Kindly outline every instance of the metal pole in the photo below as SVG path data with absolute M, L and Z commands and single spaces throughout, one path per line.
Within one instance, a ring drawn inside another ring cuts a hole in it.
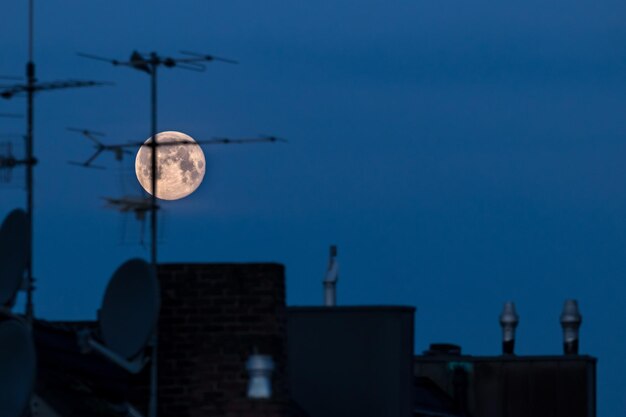
M 152 133 L 151 174 L 151 187 L 152 191 L 151 202 L 151 263 L 155 274 L 158 274 L 157 267 L 157 199 L 156 195 L 157 191 L 157 70 L 158 62 L 156 54 L 153 53 L 151 57 L 151 126 Z M 148 413 L 149 417 L 157 417 L 157 351 L 158 339 L 156 328 L 153 337 L 151 360 L 151 372 L 150 391 L 149 408 Z
M 156 57 L 153 53 L 152 59 L 151 82 L 151 127 L 152 135 L 151 170 L 151 187 L 152 191 L 151 202 L 151 261 L 156 273 L 157 259 L 157 203 L 156 199 L 157 189 L 157 127 L 156 123 L 157 117 L 157 66 Z
M 34 86 L 36 81 L 35 76 L 35 65 L 33 61 L 33 0 L 29 0 L 29 60 L 26 66 L 27 88 L 27 121 L 26 144 L 26 171 L 27 193 L 27 211 L 29 234 L 29 251 L 27 265 L 27 294 L 26 317 L 30 323 L 34 317 L 33 296 L 34 285 L 33 270 L 33 214 L 34 208 L 33 193 L 34 189 L 33 184 L 33 174 L 35 162 L 34 155 L 33 135 L 34 117 Z

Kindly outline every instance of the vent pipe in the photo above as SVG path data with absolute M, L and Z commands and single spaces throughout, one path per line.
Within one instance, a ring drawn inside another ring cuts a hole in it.
M 582 321 L 582 317 L 579 311 L 577 300 L 566 300 L 560 318 L 561 325 L 563 330 L 563 347 L 565 355 L 577 355 L 579 348 L 579 331 Z
M 505 303 L 499 319 L 502 330 L 502 354 L 514 354 L 515 336 L 515 330 L 519 323 L 519 317 L 516 311 L 514 302 L 509 301 Z
M 335 306 L 336 304 L 336 286 L 338 279 L 338 272 L 337 249 L 336 245 L 332 245 L 330 248 L 330 252 L 329 261 L 325 278 L 323 282 L 324 286 L 324 305 L 328 307 Z
M 254 353 L 249 358 L 246 363 L 246 369 L 249 375 L 249 380 L 247 392 L 248 398 L 257 400 L 258 399 L 269 399 L 272 395 L 272 388 L 271 377 L 275 367 L 274 362 L 271 356 Z

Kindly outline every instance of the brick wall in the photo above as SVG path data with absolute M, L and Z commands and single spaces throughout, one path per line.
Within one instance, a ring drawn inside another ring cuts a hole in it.
M 158 266 L 162 292 L 162 304 L 159 325 L 158 399 L 160 417 L 199 417 L 216 416 L 239 417 L 281 417 L 287 415 L 288 403 L 286 375 L 286 322 L 284 266 L 276 264 L 166 264 Z M 274 395 L 271 400 L 255 401 L 246 398 L 248 376 L 244 364 L 256 346 L 259 353 L 272 355 L 276 365 L 273 380 Z

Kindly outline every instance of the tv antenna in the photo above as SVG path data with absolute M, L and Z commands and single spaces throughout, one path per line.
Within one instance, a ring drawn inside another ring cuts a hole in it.
M 136 219 L 140 224 L 140 242 L 143 247 L 146 215 L 151 211 L 151 197 L 143 194 L 137 195 L 122 194 L 122 197 L 104 197 L 107 203 L 106 207 L 115 209 L 123 214 L 134 213 Z M 193 145 L 209 145 L 240 144 L 284 141 L 286 140 L 270 136 L 261 136 L 257 138 L 232 138 L 220 137 L 207 140 L 202 140 L 196 141 L 186 140 L 171 142 L 163 141 L 159 142 L 159 147 Z M 115 145 L 108 145 L 108 147 L 126 153 L 130 153 L 124 148 L 131 147 L 140 147 L 146 144 L 143 142 L 138 142 Z M 87 167 L 94 167 L 90 163 L 94 157 L 93 157 L 85 163 L 75 163 L 73 164 Z M 123 236 L 126 229 L 126 217 L 124 217 L 123 230 Z M 158 229 L 162 229 L 163 215 L 161 215 L 161 224 Z M 122 188 L 124 188 L 124 181 L 122 176 Z M 157 209 L 161 209 L 160 205 Z
M 143 247 L 144 243 L 144 235 L 146 215 L 151 211 L 151 196 L 145 196 L 143 193 L 139 195 L 132 195 L 124 194 L 120 197 L 104 197 L 107 203 L 106 207 L 115 209 L 124 214 L 134 213 L 135 217 L 140 223 L 140 242 Z M 267 135 L 254 138 L 236 138 L 218 137 L 207 140 L 184 140 L 172 142 L 160 141 L 158 147 L 194 145 L 216 145 L 239 144 L 262 143 L 285 142 L 287 140 L 274 136 Z M 125 148 L 139 148 L 150 145 L 143 142 L 126 143 L 113 145 L 102 145 L 94 136 L 103 134 L 96 132 L 74 129 L 69 129 L 78 131 L 93 140 L 97 142 L 96 151 L 89 159 L 82 163 L 76 162 L 69 162 L 70 164 L 81 166 L 87 168 L 97 168 L 104 169 L 104 167 L 93 165 L 92 163 L 104 150 L 113 150 L 118 161 L 122 160 L 124 154 L 134 154 Z M 123 230 L 125 231 L 126 219 L 124 217 Z M 161 210 L 160 206 L 157 206 L 157 210 Z
M 24 162 L 16 158 L 13 153 L 13 146 L 12 142 L 9 141 L 0 143 L 0 182 L 7 183 L 11 181 L 12 171 L 16 166 L 20 165 Z
M 96 138 L 101 137 L 105 134 L 84 129 L 66 128 L 70 131 L 78 132 L 95 143 L 96 151 L 90 158 L 83 162 L 68 161 L 69 164 L 90 168 L 104 169 L 106 167 L 93 165 L 92 162 L 102 153 L 106 151 L 113 152 L 117 161 L 122 161 L 124 155 L 133 155 L 133 152 L 126 148 L 140 148 L 144 146 L 152 147 L 151 142 L 130 142 L 118 144 L 113 144 L 105 145 Z M 217 137 L 206 140 L 185 140 L 166 142 L 160 142 L 157 147 L 195 145 L 217 145 L 240 144 L 287 142 L 286 140 L 275 136 L 267 135 L 261 135 L 256 138 L 239 138 Z
M 94 143 L 96 150 L 88 159 L 83 162 L 68 161 L 69 164 L 81 166 L 87 168 L 105 169 L 101 166 L 93 165 L 92 163 L 98 156 L 104 152 L 111 152 L 114 154 L 116 161 L 122 161 L 124 154 L 132 155 L 132 152 L 119 145 L 105 145 L 97 138 L 106 136 L 104 135 L 106 134 L 85 129 L 67 128 L 68 131 L 77 132 Z
M 0 98 L 9 99 L 18 96 L 25 95 L 27 99 L 26 113 L 25 158 L 21 161 L 26 168 L 26 186 L 27 192 L 26 211 L 28 219 L 29 248 L 27 270 L 27 288 L 26 317 L 31 322 L 34 314 L 33 301 L 34 284 L 33 271 L 33 235 L 34 191 L 34 168 L 37 162 L 34 152 L 34 99 L 35 93 L 39 92 L 73 88 L 87 87 L 104 85 L 110 83 L 105 83 L 87 80 L 76 80 L 72 79 L 47 82 L 39 82 L 36 78 L 35 72 L 34 51 L 34 0 L 29 0 L 28 11 L 28 60 L 26 66 L 26 83 L 20 83 L 1 87 L 0 92 Z
M 154 149 L 151 155 L 151 200 L 150 217 L 151 263 L 156 269 L 157 261 L 157 182 L 156 173 L 157 157 L 155 149 L 159 146 L 157 136 L 157 69 L 162 66 L 168 68 L 177 67 L 183 69 L 201 72 L 207 68 L 203 63 L 210 62 L 220 62 L 237 65 L 237 61 L 216 56 L 185 51 L 181 51 L 182 57 L 175 58 L 169 57 L 163 57 L 154 52 L 143 54 L 134 50 L 127 61 L 122 61 L 84 53 L 78 53 L 79 56 L 91 59 L 107 62 L 115 66 L 124 66 L 147 73 L 150 77 L 150 95 L 151 99 L 150 130 L 152 140 L 149 145 Z M 156 409 L 152 415 L 156 417 Z
M 236 64 L 236 61 L 212 56 L 184 53 L 188 57 L 181 58 L 161 57 L 155 51 L 148 54 L 142 54 L 134 50 L 128 61 L 120 61 L 87 54 L 80 53 L 79 55 L 84 57 L 108 62 L 115 66 L 126 66 L 147 73 L 150 77 L 150 93 L 151 101 L 150 126 L 152 151 L 151 156 L 151 180 L 150 233 L 151 252 L 150 257 L 152 267 L 156 272 L 157 264 L 157 214 L 158 210 L 157 203 L 157 157 L 156 150 L 158 145 L 157 132 L 157 69 L 162 66 L 169 68 L 177 66 L 182 69 L 198 71 L 204 71 L 205 67 L 202 62 L 220 61 L 225 63 Z M 156 386 L 149 404 L 149 417 L 157 417 Z M 156 332 L 153 339 L 155 353 L 151 365 L 153 375 L 156 375 Z
M 126 195 L 117 198 L 113 197 L 103 197 L 106 202 L 106 207 L 116 210 L 125 216 L 129 214 L 134 214 L 135 219 L 140 223 L 140 244 L 144 246 L 144 235 L 146 216 L 151 210 L 151 197 L 143 195 Z M 123 227 L 123 235 L 125 234 L 126 218 L 124 218 Z
M 138 146 L 149 146 L 153 149 L 151 153 L 150 220 L 150 260 L 155 272 L 157 267 L 157 246 L 158 242 L 157 225 L 157 214 L 158 210 L 157 199 L 157 149 L 159 145 L 158 141 L 157 118 L 157 72 L 159 67 L 172 68 L 176 67 L 189 70 L 202 72 L 207 68 L 203 63 L 214 62 L 219 62 L 237 65 L 237 61 L 216 56 L 185 51 L 181 51 L 182 57 L 163 57 L 154 52 L 143 54 L 134 50 L 127 61 L 122 61 L 84 53 L 80 53 L 77 55 L 87 58 L 107 62 L 115 66 L 123 66 L 147 73 L 150 77 L 150 124 L 151 140 L 148 144 L 142 143 Z M 149 406 L 149 417 L 156 417 L 157 413 L 156 386 L 156 378 L 153 378 L 154 389 Z M 156 330 L 152 336 L 154 345 L 151 363 L 152 374 L 156 376 L 157 346 Z M 278 139 L 272 137 L 272 142 Z

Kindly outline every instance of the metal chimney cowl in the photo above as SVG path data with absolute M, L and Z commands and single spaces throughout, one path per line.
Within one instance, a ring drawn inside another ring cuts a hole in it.
M 271 379 L 275 366 L 274 362 L 271 356 L 254 353 L 254 354 L 250 356 L 246 363 L 246 369 L 249 375 L 249 380 L 247 394 L 248 398 L 253 399 L 269 399 L 272 395 L 272 386 Z
M 515 330 L 519 323 L 519 317 L 516 311 L 514 302 L 509 301 L 505 303 L 499 319 L 503 334 L 502 337 L 502 344 L 503 354 L 514 354 Z
M 565 301 L 562 313 L 561 312 L 560 321 L 563 331 L 563 344 L 564 354 L 569 355 L 569 354 L 574 355 L 578 354 L 579 344 L 579 330 L 582 323 L 582 316 L 579 310 L 577 300 L 570 299 Z

